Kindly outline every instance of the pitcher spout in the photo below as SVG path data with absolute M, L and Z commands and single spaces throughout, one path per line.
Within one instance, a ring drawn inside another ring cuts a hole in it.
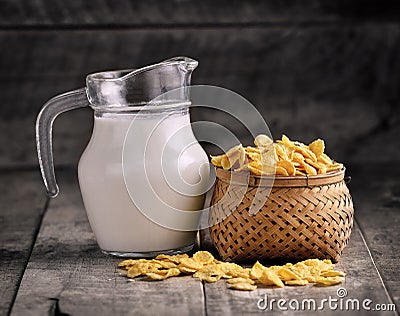
M 198 61 L 195 60 L 188 57 L 180 56 L 179 57 L 175 57 L 168 59 L 161 63 L 179 63 L 180 66 L 182 70 L 188 72 L 192 72 L 198 65 Z

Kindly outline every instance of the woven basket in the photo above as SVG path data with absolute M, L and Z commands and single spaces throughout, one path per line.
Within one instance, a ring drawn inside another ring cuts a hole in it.
M 210 216 L 210 232 L 211 238 L 220 255 L 224 260 L 233 261 L 272 259 L 278 258 L 291 259 L 326 258 L 337 262 L 349 240 L 353 223 L 353 205 L 351 196 L 344 180 L 344 170 L 328 174 L 306 177 L 276 177 L 275 179 L 266 177 L 248 176 L 217 168 L 216 172 L 217 178 L 213 195 Z

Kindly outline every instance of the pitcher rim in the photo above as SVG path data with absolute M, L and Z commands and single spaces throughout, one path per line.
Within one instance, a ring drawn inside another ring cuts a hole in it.
M 123 69 L 117 70 L 103 71 L 91 73 L 86 76 L 86 82 L 92 81 L 103 82 L 110 82 L 123 81 L 131 77 L 144 72 L 150 70 L 154 69 L 160 66 L 171 65 L 177 65 L 181 64 L 186 66 L 184 70 L 189 71 L 193 71 L 198 65 L 198 61 L 188 57 L 180 56 L 178 57 L 174 57 L 155 64 L 153 64 L 140 68 Z M 111 74 L 123 73 L 128 72 L 124 75 L 119 77 L 115 77 L 107 78 L 106 75 Z

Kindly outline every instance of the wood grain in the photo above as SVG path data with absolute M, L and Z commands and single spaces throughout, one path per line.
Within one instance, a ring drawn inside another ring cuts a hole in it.
M 59 313 L 76 314 L 93 314 L 128 313 L 153 314 L 157 312 L 188 314 L 230 315 L 254 313 L 260 312 L 257 307 L 258 300 L 266 295 L 271 299 L 299 299 L 312 298 L 318 302 L 329 297 L 337 298 L 336 292 L 339 287 L 344 287 L 348 293 L 347 298 L 363 300 L 369 298 L 376 304 L 390 304 L 391 300 L 372 261 L 358 225 L 354 227 L 350 242 L 337 267 L 347 273 L 345 284 L 328 288 L 311 286 L 297 288 L 287 287 L 283 289 L 261 288 L 254 292 L 246 293 L 229 290 L 224 282 L 204 285 L 204 297 L 201 283 L 189 277 L 179 278 L 157 283 L 140 280 L 130 283 L 116 271 L 115 266 L 119 260 L 100 253 L 86 218 L 80 196 L 74 171 L 59 173 L 61 196 L 51 201 L 19 290 L 12 314 L 16 315 L 53 313 L 56 309 Z M 363 228 L 367 240 L 371 245 L 371 251 L 393 300 L 396 301 L 398 285 L 398 270 L 395 268 L 398 260 L 398 234 L 394 228 L 398 221 L 397 213 L 385 213 L 389 217 L 384 221 L 377 220 L 377 214 L 364 214 L 365 222 L 360 221 L 367 229 Z M 368 200 L 373 205 L 397 205 L 396 198 L 388 198 L 387 192 L 391 192 L 396 197 L 398 178 L 396 176 L 384 186 L 382 198 Z M 366 202 L 361 202 L 358 209 L 359 194 L 356 189 L 354 193 L 357 219 L 361 217 Z M 201 247 L 205 249 L 212 249 L 208 238 L 204 238 Z M 376 172 L 381 172 L 385 177 L 385 172 L 377 167 Z M 309 315 L 309 311 L 304 311 L 299 314 Z M 380 224 L 364 225 L 375 221 Z M 359 173 L 353 168 L 355 177 Z M 373 189 L 379 185 L 372 184 Z M 324 312 L 330 312 L 326 307 Z M 165 303 L 168 295 L 169 302 Z
M 349 171 L 349 174 L 354 174 L 350 186 L 353 196 L 356 209 L 356 217 L 377 266 L 397 308 L 398 311 L 400 307 L 400 277 L 399 273 L 400 249 L 400 233 L 399 229 L 400 223 L 400 169 L 395 162 L 388 164 L 367 164 L 352 166 Z
M 257 0 L 250 3 L 241 1 L 200 1 L 190 0 L 186 1 L 170 0 L 161 2 L 154 0 L 147 1 L 125 0 L 115 2 L 104 0 L 93 0 L 89 4 L 83 0 L 70 1 L 66 2 L 62 1 L 40 0 L 32 2 L 28 2 L 21 0 L 1 0 L 0 5 L 0 26 L 6 27 L 35 26 L 77 26 L 81 27 L 90 26 L 98 27 L 102 25 L 107 27 L 114 26 L 155 26 L 220 24 L 290 23 L 309 23 L 316 22 L 325 23 L 343 21 L 397 21 L 400 9 L 397 3 L 383 5 L 377 0 L 361 2 L 355 0 L 329 2 L 318 0 L 313 0 L 302 3 L 292 0 L 287 0 L 278 2 Z
M 59 313 L 74 315 L 117 315 L 128 314 L 153 315 L 157 314 L 170 315 L 203 315 L 204 303 L 203 291 L 201 282 L 191 277 L 175 278 L 160 282 L 152 282 L 141 280 L 130 282 L 115 268 L 120 259 L 102 254 L 97 245 L 86 216 L 74 172 L 60 173 L 60 196 L 56 199 L 51 201 L 36 242 L 28 265 L 21 283 L 11 315 L 54 315 L 57 308 Z
M 266 120 L 274 136 L 278 137 L 283 133 L 306 142 L 320 136 L 327 141 L 329 153 L 333 153 L 336 160 L 349 161 L 355 160 L 362 161 L 370 159 L 370 155 L 360 153 L 359 143 L 370 145 L 371 150 L 385 162 L 393 151 L 395 159 L 400 159 L 400 139 L 392 137 L 393 147 L 379 146 L 387 136 L 395 133 L 400 117 L 398 104 L 400 76 L 400 27 L 388 24 L 379 26 L 371 25 L 347 26 L 278 27 L 210 28 L 114 30 L 100 31 L 66 31 L 0 32 L 0 45 L 2 49 L 0 84 L 2 88 L 2 104 L 0 114 L 0 166 L 33 165 L 37 163 L 34 145 L 34 120 L 41 106 L 52 96 L 84 85 L 84 76 L 92 72 L 107 69 L 127 68 L 149 64 L 176 55 L 187 55 L 200 60 L 200 65 L 193 75 L 193 84 L 208 84 L 222 86 L 240 94 L 253 103 Z M 73 114 L 68 113 L 56 121 L 54 146 L 57 164 L 62 165 L 75 164 L 90 135 L 92 120 L 88 111 L 78 111 Z M 251 142 L 243 127 L 222 114 L 208 111 L 198 111 L 192 116 L 196 120 L 209 120 L 228 125 L 245 144 Z
M 31 252 L 46 204 L 46 200 L 39 172 L 35 171 L 25 171 L 17 172 L 1 171 L 0 174 L 0 263 L 0 315 L 6 315 L 12 304 Z

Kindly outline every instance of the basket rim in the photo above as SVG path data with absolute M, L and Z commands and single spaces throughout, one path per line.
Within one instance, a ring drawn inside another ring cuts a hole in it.
M 331 184 L 343 181 L 346 168 L 344 167 L 340 170 L 333 172 L 311 176 L 258 176 L 247 173 L 233 172 L 229 170 L 225 170 L 220 167 L 215 167 L 217 180 L 227 183 L 251 187 L 311 187 Z

